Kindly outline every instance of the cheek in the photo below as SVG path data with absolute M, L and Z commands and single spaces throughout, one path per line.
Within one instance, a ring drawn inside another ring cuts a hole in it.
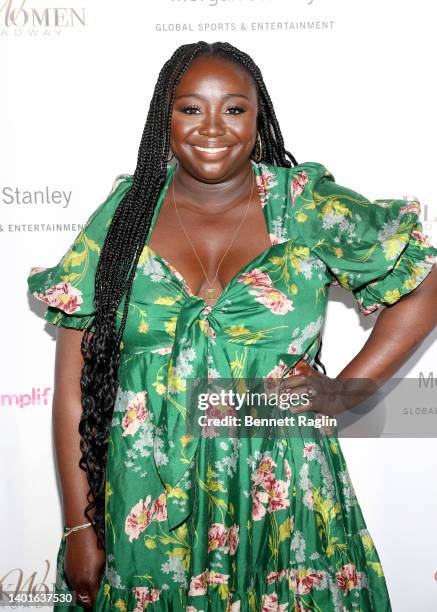
M 253 140 L 256 136 L 256 132 L 257 128 L 256 119 L 248 113 L 243 116 L 237 120 L 232 121 L 228 121 L 228 129 L 238 136 L 242 141 L 248 141 Z
M 200 119 L 193 115 L 173 114 L 171 122 L 171 135 L 175 138 L 183 138 L 184 135 L 191 133 L 196 130 L 200 123 L 201 123 Z

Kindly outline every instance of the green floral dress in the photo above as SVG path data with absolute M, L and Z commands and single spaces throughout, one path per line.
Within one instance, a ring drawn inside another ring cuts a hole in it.
M 437 253 L 419 222 L 420 203 L 409 199 L 381 199 L 372 201 L 336 183 L 332 174 L 319 162 L 304 162 L 290 169 L 252 162 L 271 246 L 246 265 L 230 281 L 212 308 L 193 293 L 177 269 L 147 245 L 176 166 L 169 166 L 135 276 L 122 347 L 118 395 L 114 407 L 106 470 L 106 564 L 94 609 L 100 611 L 238 611 L 337 612 L 391 610 L 383 569 L 356 497 L 336 431 L 327 434 L 314 426 L 311 436 L 286 435 L 271 438 L 203 437 L 185 433 L 187 383 L 193 378 L 253 378 L 278 380 L 289 373 L 301 357 L 313 365 L 327 305 L 329 285 L 339 285 L 353 293 L 359 310 L 366 316 L 382 304 L 391 305 L 418 286 L 430 272 Z M 54 325 L 82 330 L 93 318 L 95 269 L 112 215 L 132 182 L 132 175 L 119 175 L 107 199 L 95 210 L 65 256 L 52 268 L 32 268 L 28 280 L 29 292 L 49 305 L 44 317 Z M 69 591 L 63 567 L 65 542 L 61 537 L 57 561 L 56 592 Z M 121 320 L 122 304 L 116 317 Z

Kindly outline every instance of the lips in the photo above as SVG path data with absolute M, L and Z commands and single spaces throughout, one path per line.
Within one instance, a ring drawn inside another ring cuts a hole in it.
M 226 155 L 233 145 L 212 146 L 208 146 L 192 145 L 193 148 L 198 152 L 200 156 L 208 158 L 208 159 L 213 158 L 218 158 L 224 155 Z
M 229 146 L 219 147 L 202 147 L 194 145 L 194 146 L 196 149 L 210 153 L 216 153 L 227 149 L 228 147 Z

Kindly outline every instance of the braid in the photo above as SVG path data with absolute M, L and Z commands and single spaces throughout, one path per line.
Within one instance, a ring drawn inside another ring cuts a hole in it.
M 120 359 L 120 345 L 127 320 L 129 303 L 137 265 L 146 241 L 157 201 L 166 176 L 170 142 L 171 120 L 176 87 L 195 57 L 203 55 L 221 56 L 247 69 L 256 84 L 259 104 L 258 123 L 264 162 L 283 167 L 297 165 L 296 159 L 285 149 L 282 135 L 272 103 L 259 68 L 248 55 L 226 42 L 209 43 L 201 41 L 180 46 L 164 64 L 157 79 L 140 143 L 132 184 L 121 200 L 114 214 L 102 248 L 95 275 L 95 313 L 84 332 L 81 346 L 84 359 L 84 364 L 81 375 L 82 415 L 79 426 L 81 457 L 78 465 L 86 472 L 90 487 L 85 514 L 93 524 L 99 546 L 105 548 L 105 477 L 107 449 L 113 410 L 118 388 L 117 375 Z M 122 308 L 120 325 L 117 330 L 118 308 Z M 94 518 L 89 512 L 95 507 Z

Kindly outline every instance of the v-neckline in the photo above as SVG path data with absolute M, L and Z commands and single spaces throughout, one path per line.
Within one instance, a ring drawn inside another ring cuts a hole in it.
M 162 263 L 179 283 L 182 289 L 188 297 L 200 300 L 206 304 L 205 299 L 194 293 L 184 277 L 177 269 L 174 265 L 169 262 L 149 245 L 150 236 L 155 226 L 169 186 L 170 186 L 173 175 L 177 167 L 177 163 L 168 168 L 165 181 L 158 198 L 147 235 L 145 244 L 154 258 Z M 262 258 L 275 244 L 272 240 L 270 222 L 267 202 L 263 205 L 259 197 L 258 199 L 261 205 L 263 215 L 271 244 L 263 251 L 246 264 L 238 271 L 234 275 L 225 286 L 214 304 L 208 307 L 210 310 L 215 309 L 234 284 L 239 276 L 246 271 L 246 269 L 253 266 L 257 260 Z M 261 169 L 259 163 L 251 160 L 252 167 L 255 175 L 257 193 L 259 184 L 257 179 L 261 176 Z

